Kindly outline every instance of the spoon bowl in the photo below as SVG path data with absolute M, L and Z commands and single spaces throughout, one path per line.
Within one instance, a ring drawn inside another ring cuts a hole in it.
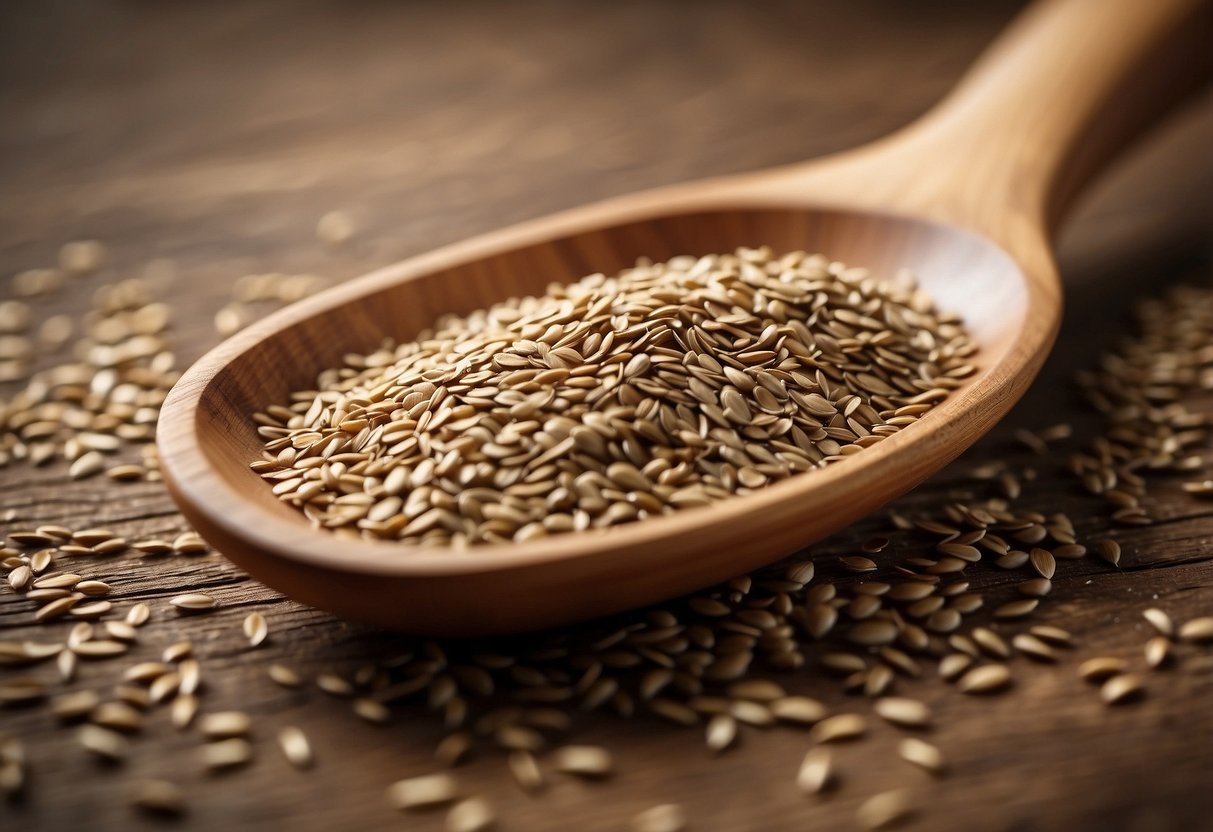
M 995 424 L 1027 388 L 1047 355 L 1060 322 L 1060 292 L 1048 244 L 1048 230 L 1069 190 L 1059 186 L 1102 103 L 1128 96 L 1122 75 L 1168 41 L 1194 4 L 1179 0 L 1145 4 L 1114 0 L 1133 20 L 1112 25 L 1113 62 L 1082 55 L 1087 74 L 1059 87 L 1065 103 L 1086 102 L 1067 118 L 1052 116 L 1043 155 L 1017 156 L 1026 137 L 1013 129 L 995 153 L 977 139 L 993 122 L 984 103 L 988 94 L 1010 104 L 1032 79 L 1005 78 L 1002 67 L 1030 58 L 1060 60 L 1052 39 L 1086 19 L 1082 0 L 1057 0 L 1032 13 L 938 112 L 888 140 L 826 160 L 627 196 L 497 232 L 401 262 L 293 305 L 242 331 L 209 353 L 187 372 L 163 406 L 159 439 L 166 482 L 186 517 L 213 546 L 259 579 L 303 602 L 371 623 L 418 633 L 464 635 L 521 631 L 602 615 L 691 591 L 773 561 L 870 513 L 940 469 Z M 477 546 L 461 551 L 341 538 L 312 527 L 300 512 L 278 500 L 250 466 L 263 447 L 250 414 L 313 384 L 320 370 L 340 364 L 345 353 L 373 351 L 385 338 L 407 341 L 445 313 L 466 313 L 511 297 L 540 294 L 548 284 L 630 267 L 641 256 L 655 261 L 760 246 L 819 252 L 887 279 L 908 268 L 942 310 L 961 314 L 978 349 L 978 372 L 915 424 L 843 461 L 721 502 L 598 532 L 559 535 L 527 543 Z M 939 176 L 924 177 L 924 164 L 941 164 L 958 141 L 973 151 L 965 165 L 944 164 Z M 1030 105 L 1047 114 L 1054 100 Z M 977 171 L 980 188 L 967 184 Z M 1104 140 L 1104 157 L 1116 148 Z

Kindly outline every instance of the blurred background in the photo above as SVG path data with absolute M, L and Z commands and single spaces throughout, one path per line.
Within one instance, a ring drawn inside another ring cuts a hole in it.
M 5 0 L 0 5 L 0 300 L 12 297 L 15 274 L 56 264 L 63 243 L 88 238 L 102 242 L 106 259 L 96 279 L 29 302 L 37 316 L 83 313 L 98 284 L 153 269 L 173 308 L 172 338 L 182 367 L 239 323 L 221 319 L 248 274 L 283 273 L 333 283 L 430 248 L 551 211 L 664 183 L 796 161 L 867 142 L 911 121 L 945 93 L 1023 4 L 1009 0 L 701 0 L 387 2 L 383 0 L 155 2 L 144 0 Z M 975 762 L 932 794 L 934 816 L 973 828 L 1002 828 L 1002 819 L 1048 819 L 1014 828 L 1159 830 L 1159 817 L 1208 817 L 1203 774 L 1173 751 L 1209 728 L 1208 709 L 1190 703 L 1187 723 L 1155 710 L 1143 732 L 1168 724 L 1173 741 L 1142 752 L 1105 733 L 1105 716 L 1078 710 L 1073 672 L 1040 672 L 1000 711 L 998 731 L 1015 752 L 988 745 L 987 702 L 961 702 L 949 742 Z M 1113 326 L 1134 298 L 1171 280 L 1208 281 L 1213 205 L 1213 97 L 1206 91 L 1125 156 L 1081 201 L 1059 244 L 1069 307 L 1062 341 L 1044 376 L 1002 432 L 1057 421 L 1068 374 L 1116 338 Z M 609 737 L 631 779 L 598 792 L 548 797 L 547 808 L 501 784 L 500 768 L 466 775 L 505 795 L 516 828 L 534 828 L 574 810 L 582 829 L 616 828 L 639 807 L 679 799 L 724 829 L 804 828 L 816 811 L 850 823 L 849 801 L 891 776 L 896 763 L 870 754 L 854 767 L 870 780 L 834 803 L 809 804 L 789 788 L 805 743 L 786 732 L 741 748 L 726 764 L 706 756 L 699 732 L 657 732 L 651 724 L 590 724 L 589 739 Z M 399 828 L 382 807 L 382 771 L 424 770 L 439 734 L 433 725 L 402 721 L 372 735 L 348 729 L 349 717 L 315 709 L 300 715 L 335 762 L 303 788 L 269 763 L 255 772 L 256 788 L 237 790 L 221 779 L 198 783 L 193 828 L 276 828 L 283 817 L 303 818 L 301 828 Z M 100 485 L 68 482 L 61 471 L 0 470 L 0 492 L 76 517 L 81 527 L 122 500 L 130 525 L 149 530 L 176 514 L 156 484 L 116 501 Z M 246 598 L 290 608 L 291 624 L 275 648 L 317 664 L 375 655 L 382 638 L 315 611 L 299 609 L 243 577 Z M 76 790 L 74 779 L 42 778 L 52 797 L 29 809 L 34 828 L 129 828 L 129 812 L 99 786 Z M 253 685 L 236 618 L 208 646 L 216 692 L 237 702 Z M 1079 590 L 1094 622 L 1110 622 L 1131 591 L 1109 578 L 1097 607 L 1089 579 Z M 159 561 L 155 592 L 169 593 L 202 575 Z M 64 745 L 67 735 L 31 721 L 30 734 Z M 235 583 L 234 572 L 215 557 L 205 569 Z M 26 618 L 9 613 L 0 623 L 25 634 Z M 164 747 L 153 746 L 171 768 L 186 766 Z M 174 619 L 162 623 L 165 641 L 178 636 Z M 255 706 L 277 711 L 281 703 L 265 695 Z M 1208 555 L 1208 533 L 1188 548 Z M 942 500 L 943 484 L 917 493 Z
M 8 271 L 45 264 L 62 241 L 78 237 L 102 238 L 118 262 L 168 255 L 213 277 L 269 268 L 285 271 L 336 271 L 339 278 L 431 246 L 556 209 L 667 182 L 793 161 L 862 143 L 907 122 L 937 100 L 1023 4 L 1016 2 L 830 0 L 741 3 L 632 0 L 608 3 L 537 0 L 444 2 L 228 2 L 184 3 L 9 0 L 0 6 L 0 248 Z M 1157 183 L 1134 198 L 1136 212 L 1146 201 L 1187 234 L 1208 218 L 1210 168 L 1197 150 L 1209 138 L 1207 106 L 1190 113 L 1148 178 Z M 334 209 L 346 212 L 359 230 L 354 243 L 337 254 L 311 244 L 317 218 Z

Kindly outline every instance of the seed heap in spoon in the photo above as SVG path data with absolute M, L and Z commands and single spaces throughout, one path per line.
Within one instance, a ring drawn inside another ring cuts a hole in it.
M 255 416 L 265 443 L 263 458 L 252 463 L 281 499 L 299 507 L 314 524 L 346 535 L 422 544 L 461 545 L 531 540 L 556 533 L 604 528 L 717 501 L 844 459 L 902 430 L 935 406 L 975 370 L 969 359 L 976 349 L 956 317 L 940 311 L 906 276 L 890 283 L 821 256 L 797 252 L 778 257 L 762 248 L 638 265 L 611 277 L 596 273 L 570 285 L 552 285 L 543 296 L 509 300 L 463 317 L 446 316 L 413 341 L 346 358 L 346 366 L 321 372 L 315 389 L 294 393 L 289 406 L 272 406 Z

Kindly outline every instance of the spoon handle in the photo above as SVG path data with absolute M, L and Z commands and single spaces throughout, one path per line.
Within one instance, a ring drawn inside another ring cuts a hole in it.
M 932 160 L 950 181 L 935 191 L 943 196 L 943 217 L 1004 237 L 1024 231 L 1052 233 L 1078 191 L 1105 163 L 1169 109 L 1208 79 L 1213 63 L 1213 4 L 1207 0 L 1042 0 L 1022 15 L 988 50 L 949 97 L 894 141 L 922 161 Z M 1008 214 L 1031 229 L 1008 226 Z M 920 167 L 918 175 L 931 175 Z

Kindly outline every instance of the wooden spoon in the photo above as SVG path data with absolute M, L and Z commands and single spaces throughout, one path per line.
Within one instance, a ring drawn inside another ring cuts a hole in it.
M 1194 64 L 1204 61 L 1201 21 L 1209 9 L 1189 0 L 1047 0 L 1018 19 L 949 98 L 917 123 L 882 141 L 823 160 L 630 195 L 492 233 L 387 267 L 282 310 L 224 342 L 187 371 L 164 405 L 158 436 L 165 478 L 184 515 L 209 542 L 259 579 L 299 600 L 346 616 L 412 632 L 459 635 L 520 631 L 606 614 L 688 592 L 765 564 L 868 514 L 943 467 L 996 423 L 1028 387 L 1049 351 L 1059 324 L 1062 298 L 1048 240 L 1063 209 L 1100 164 L 1200 80 Z M 385 336 L 407 340 L 445 312 L 465 313 L 512 296 L 541 293 L 548 283 L 629 267 L 638 258 L 711 253 L 766 244 L 779 251 L 814 250 L 885 277 L 908 266 L 943 309 L 960 312 L 980 346 L 979 373 L 920 422 L 836 465 L 771 485 L 761 492 L 609 530 L 459 551 L 340 539 L 311 527 L 297 510 L 280 502 L 248 465 L 261 451 L 251 413 L 313 383 L 318 370 L 340 364 L 343 353 L 373 350 Z

